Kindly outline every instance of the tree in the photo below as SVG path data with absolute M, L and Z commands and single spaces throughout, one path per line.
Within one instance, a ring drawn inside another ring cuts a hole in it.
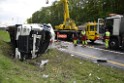
M 70 18 L 71 18 L 75 21 L 77 25 L 79 25 L 86 22 L 91 21 L 92 21 L 96 20 L 96 22 L 98 18 L 103 18 L 109 15 L 109 13 L 111 13 L 124 14 L 124 9 L 123 11 L 124 7 L 123 5 L 124 1 L 122 0 L 68 0 L 69 2 L 69 6 Z M 58 25 L 62 23 L 63 23 L 64 18 L 63 20 L 64 13 L 63 4 L 63 2 L 61 1 L 56 1 L 51 5 L 53 6 L 45 7 L 44 7 L 32 14 L 32 17 L 28 18 L 27 20 L 30 24 L 30 22 L 37 23 L 51 23 L 53 26 Z

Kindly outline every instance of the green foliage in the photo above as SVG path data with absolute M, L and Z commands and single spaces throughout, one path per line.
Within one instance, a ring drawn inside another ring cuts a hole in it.
M 56 25 L 62 23 L 63 21 L 63 6 L 62 2 L 54 2 L 52 6 L 48 7 L 44 7 L 39 11 L 35 12 L 32 16 L 32 17 L 27 20 L 29 24 L 30 23 L 52 23 L 52 25 Z
M 0 40 L 8 42 L 10 41 L 10 37 L 7 31 L 3 30 L 0 30 Z
M 98 18 L 103 18 L 107 16 L 108 16 L 109 13 L 111 13 L 124 14 L 124 9 L 123 11 L 124 7 L 123 5 L 124 1 L 122 0 L 68 0 L 69 2 L 69 7 L 70 17 L 75 21 L 77 25 L 79 25 L 88 21 L 92 21 L 96 20 L 96 22 Z M 31 23 L 31 22 L 36 23 L 50 23 L 54 26 L 59 24 L 63 22 L 63 14 L 64 16 L 63 12 L 64 8 L 63 10 L 63 5 L 61 4 L 64 4 L 60 1 L 56 1 L 58 2 L 54 2 L 52 6 L 47 7 L 40 9 L 42 10 L 37 11 L 33 14 L 31 18 L 28 19 L 28 22 Z

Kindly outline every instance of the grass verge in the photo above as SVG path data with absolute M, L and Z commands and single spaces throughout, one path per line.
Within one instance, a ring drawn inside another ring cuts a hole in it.
M 35 59 L 31 60 L 27 60 L 23 62 L 21 62 L 10 57 L 13 54 L 11 46 L 7 43 L 9 37 L 10 36 L 5 36 L 8 37 L 8 38 L 4 39 L 1 38 L 0 45 L 0 83 L 123 83 L 124 81 L 124 71 L 108 67 L 102 66 L 98 64 L 92 63 L 88 61 L 73 57 L 66 53 L 64 53 L 55 49 L 52 49 Z M 50 61 L 44 66 L 45 67 L 40 68 L 39 65 L 42 59 L 43 60 L 47 60 L 46 59 Z M 5 41 L 2 41 L 3 40 Z

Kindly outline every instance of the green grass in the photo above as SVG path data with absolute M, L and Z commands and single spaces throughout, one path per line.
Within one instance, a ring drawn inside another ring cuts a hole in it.
M 1 39 L 0 44 L 0 83 L 123 83 L 124 81 L 124 71 L 121 70 L 108 67 L 93 63 L 89 61 L 83 60 L 69 55 L 71 54 L 64 53 L 54 49 L 49 50 L 49 51 L 37 58 L 32 60 L 28 60 L 23 62 L 16 60 L 15 59 L 11 57 L 13 55 L 12 48 L 7 41 L 10 39 L 6 39 L 5 37 L 5 39 Z M 47 65 L 43 68 L 38 68 L 40 67 L 36 64 L 39 63 L 40 63 L 41 60 L 45 60 L 48 59 L 49 61 Z M 44 78 L 43 75 L 48 75 L 48 78 Z M 1 32 L 7 34 L 6 32 Z M 8 38 L 10 37 L 6 36 Z M 3 40 L 5 41 L 2 41 Z
M 1 30 L 0 31 L 0 40 L 8 42 L 10 41 L 9 35 L 7 31 Z

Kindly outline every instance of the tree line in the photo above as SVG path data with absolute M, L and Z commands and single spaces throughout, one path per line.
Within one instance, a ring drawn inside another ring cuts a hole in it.
M 77 25 L 80 25 L 86 22 L 91 21 L 97 21 L 98 18 L 104 18 L 110 14 L 111 13 L 124 14 L 124 5 L 123 7 L 124 0 L 68 0 L 69 4 L 69 10 L 70 18 L 74 20 Z M 59 1 L 55 1 L 52 5 L 47 7 L 43 7 L 39 10 L 32 14 L 32 17 L 28 18 L 27 21 L 29 23 L 51 23 L 53 26 L 58 25 L 62 23 L 63 23 L 64 18 L 63 17 L 64 9 L 63 5 L 64 6 L 63 2 Z

